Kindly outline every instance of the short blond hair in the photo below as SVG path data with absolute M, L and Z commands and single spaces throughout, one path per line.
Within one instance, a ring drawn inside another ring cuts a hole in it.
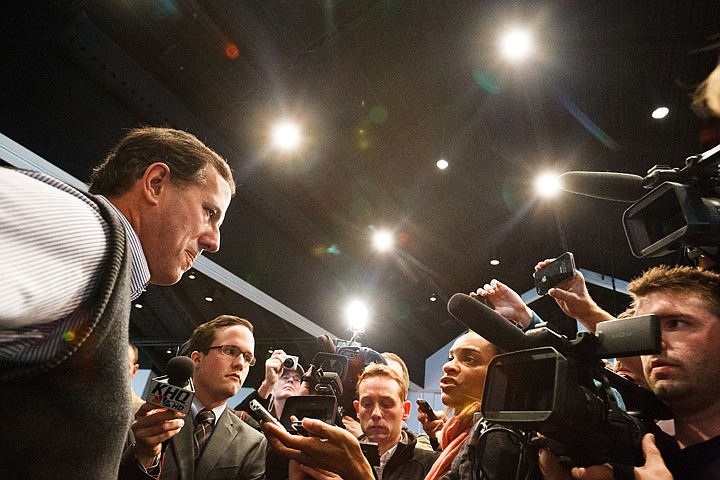
M 365 368 L 359 378 L 356 388 L 356 398 L 360 398 L 360 387 L 362 382 L 370 378 L 379 377 L 386 377 L 396 382 L 400 387 L 400 401 L 403 402 L 406 400 L 408 391 L 402 378 L 396 371 L 387 365 L 372 363 Z
M 390 352 L 384 352 L 380 355 L 388 361 L 393 361 L 399 364 L 401 368 L 402 372 L 402 377 L 405 384 L 406 390 L 410 391 L 409 390 L 410 383 L 409 372 L 405 363 L 400 356 L 394 353 Z

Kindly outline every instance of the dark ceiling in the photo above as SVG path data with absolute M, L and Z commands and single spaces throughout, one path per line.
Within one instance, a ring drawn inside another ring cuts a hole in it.
M 535 198 L 531 182 L 545 169 L 616 171 L 642 174 L 657 163 L 681 167 L 685 158 L 713 145 L 713 134 L 689 109 L 689 94 L 717 62 L 720 12 L 716 1 L 430 1 L 117 0 L 111 1 L 24 1 L 3 11 L 0 131 L 81 180 L 128 128 L 148 123 L 190 130 L 230 160 L 240 187 L 222 230 L 222 250 L 208 258 L 318 325 L 348 339 L 341 309 L 351 297 L 367 300 L 372 322 L 361 341 L 379 351 L 395 351 L 408 362 L 413 382 L 422 384 L 425 359 L 463 330 L 446 311 L 445 302 L 454 292 L 467 292 L 496 277 L 522 293 L 532 288 L 533 265 L 570 249 L 579 267 L 626 281 L 659 261 L 679 261 L 680 257 L 638 260 L 631 255 L 620 220 L 627 205 L 566 194 L 547 201 Z M 306 365 L 315 351 L 314 337 L 198 272 L 171 288 L 149 288 L 134 311 L 131 339 L 141 346 L 145 366 L 163 367 L 170 350 L 187 338 L 194 326 L 224 312 L 248 317 L 256 326 L 257 355 L 274 347 L 301 354 Z M 538 49 L 530 61 L 513 67 L 498 58 L 495 36 L 511 21 L 534 28 Z M 268 125 L 282 115 L 300 121 L 306 137 L 300 152 L 281 155 L 268 148 Z M 383 226 L 394 230 L 399 244 L 394 253 L 379 255 L 370 248 L 369 233 Z M 625 308 L 625 296 L 592 286 L 602 306 L 616 313 Z M 543 317 L 566 324 L 552 300 L 544 298 L 532 305 Z M 649 115 L 659 104 L 670 107 L 668 118 L 654 121 Z M 256 367 L 247 383 L 258 384 L 263 370 Z M 450 161 L 445 172 L 434 167 L 440 157 Z M 497 267 L 488 263 L 493 255 L 502 261 Z

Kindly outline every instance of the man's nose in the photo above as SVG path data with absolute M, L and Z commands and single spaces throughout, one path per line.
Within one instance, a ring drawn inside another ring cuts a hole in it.
M 211 253 L 214 253 L 218 251 L 220 247 L 220 234 L 219 227 L 212 225 L 209 231 L 204 234 L 200 239 L 200 246 L 202 249 Z

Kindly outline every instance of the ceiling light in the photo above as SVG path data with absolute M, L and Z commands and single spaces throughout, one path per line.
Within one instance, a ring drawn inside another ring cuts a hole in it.
M 437 299 L 436 295 L 433 294 L 430 298 L 431 303 L 432 302 L 435 302 Z
M 213 297 L 208 296 L 206 298 L 205 296 L 205 300 L 208 302 L 212 302 L 213 301 Z
M 502 56 L 508 60 L 515 62 L 518 62 L 525 59 L 532 53 L 533 47 L 532 37 L 529 31 L 519 28 L 515 28 L 505 33 L 500 40 L 500 48 Z
M 273 145 L 280 150 L 288 152 L 296 149 L 300 145 L 301 139 L 301 133 L 298 125 L 289 121 L 284 121 L 277 124 L 273 127 L 272 134 Z
M 447 161 L 444 159 L 439 159 L 436 164 L 437 168 L 441 170 L 445 170 L 448 166 L 449 165 Z
M 378 230 L 373 235 L 373 243 L 376 249 L 382 252 L 390 250 L 394 244 L 394 237 L 392 233 L 386 230 Z
M 536 179 L 535 184 L 536 190 L 539 195 L 545 197 L 551 197 L 555 195 L 560 191 L 560 187 L 559 176 L 555 173 L 546 173 L 541 175 Z
M 143 305 L 139 303 L 134 304 L 134 307 L 140 309 L 144 308 L 143 307 Z
M 492 259 L 491 261 L 490 259 L 490 264 L 494 266 L 496 266 L 500 264 L 500 261 L 497 259 Z
M 368 316 L 368 311 L 365 305 L 360 300 L 354 300 L 346 307 L 346 318 L 348 322 L 350 331 L 357 333 L 364 332 Z
M 188 277 L 189 279 L 193 280 L 197 277 L 193 274 L 189 274 Z
M 661 119 L 667 116 L 670 110 L 666 107 L 660 107 L 655 109 L 652 113 L 652 118 L 657 119 Z

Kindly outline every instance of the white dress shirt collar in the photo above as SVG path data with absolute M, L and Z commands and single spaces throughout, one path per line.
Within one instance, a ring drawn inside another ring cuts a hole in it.
M 125 228 L 127 240 L 129 242 L 132 255 L 131 295 L 131 300 L 138 298 L 145 290 L 150 280 L 150 273 L 146 258 L 139 238 L 127 219 L 108 199 L 101 195 L 95 195 L 101 199 L 116 212 Z

